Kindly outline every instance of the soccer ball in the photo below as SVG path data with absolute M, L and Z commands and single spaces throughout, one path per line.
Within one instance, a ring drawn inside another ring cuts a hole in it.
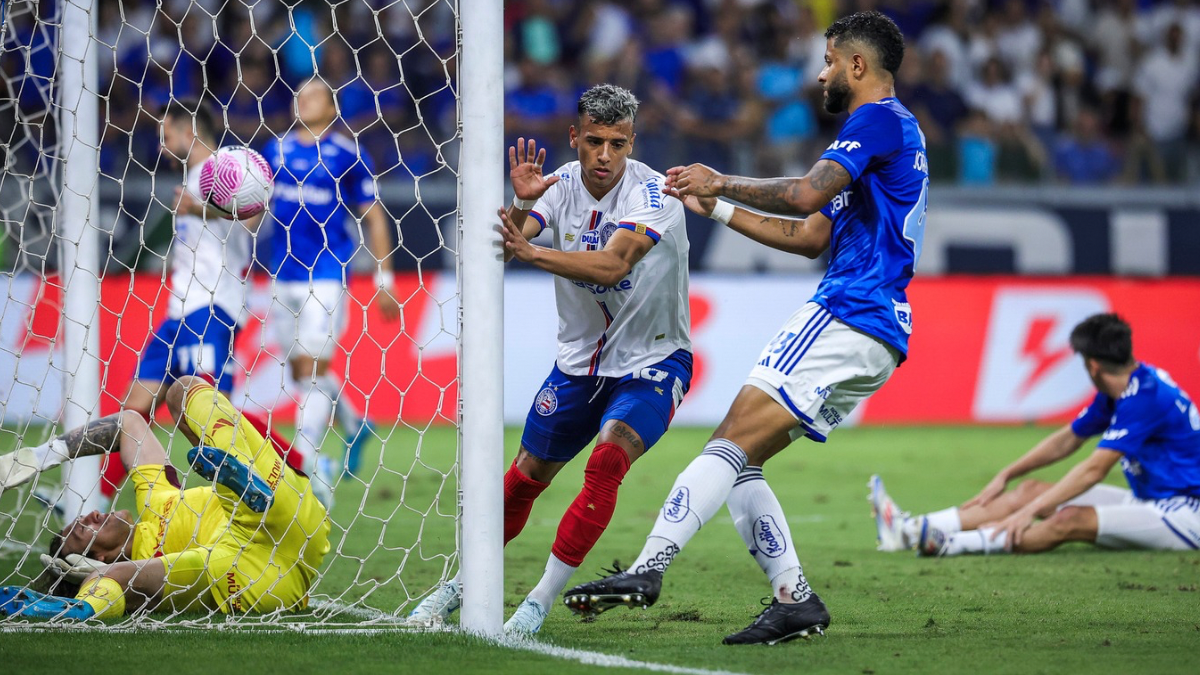
M 261 154 L 247 147 L 229 146 L 220 149 L 205 161 L 200 170 L 200 196 L 204 202 L 222 213 L 224 218 L 248 218 L 263 212 L 267 206 L 273 189 L 273 170 Z

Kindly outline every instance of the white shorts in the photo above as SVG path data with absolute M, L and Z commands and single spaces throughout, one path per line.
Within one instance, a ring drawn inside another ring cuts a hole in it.
M 274 282 L 273 287 L 273 301 L 271 310 L 282 352 L 287 360 L 305 356 L 325 361 L 331 358 L 337 339 L 345 328 L 347 291 L 339 280 L 315 280 L 311 282 Z
M 793 440 L 805 435 L 819 442 L 824 442 L 830 433 L 865 399 L 875 392 L 887 381 L 898 365 L 899 357 L 894 348 L 843 323 L 818 304 L 809 302 L 793 314 L 773 340 L 763 351 L 746 383 L 762 390 L 797 417 L 798 425 L 790 434 Z
M 1100 546 L 1113 549 L 1187 550 L 1200 549 L 1200 498 L 1188 497 L 1177 497 L 1160 500 L 1141 500 L 1136 498 L 1130 490 L 1101 483 L 1061 506 L 1084 506 L 1094 508 L 1097 514 L 1098 530 L 1095 543 Z

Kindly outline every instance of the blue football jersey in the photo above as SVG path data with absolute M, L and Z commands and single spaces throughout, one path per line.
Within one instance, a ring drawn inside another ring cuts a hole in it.
M 1154 500 L 1184 495 L 1200 498 L 1200 412 L 1186 393 L 1179 389 L 1166 372 L 1142 363 L 1133 373 L 1127 388 L 1117 400 L 1100 392 L 1072 423 L 1072 431 L 1081 438 L 1103 433 L 1098 448 L 1121 452 L 1125 476 L 1135 496 L 1140 499 Z
M 263 153 L 276 173 L 270 213 L 275 229 L 271 240 L 270 271 L 277 279 L 284 281 L 307 281 L 311 279 L 342 279 L 346 265 L 353 256 L 361 241 L 355 218 L 362 207 L 376 201 L 373 165 L 366 152 L 360 152 L 354 141 L 334 132 L 311 144 L 302 143 L 293 131 L 282 139 L 271 142 Z
M 929 178 L 924 136 L 915 118 L 896 98 L 861 105 L 848 117 L 836 139 L 820 157 L 837 162 L 851 174 L 852 182 L 819 211 L 832 221 L 829 267 L 813 299 L 843 322 L 892 346 L 905 359 L 914 318 L 905 292 L 919 258 L 925 226 Z

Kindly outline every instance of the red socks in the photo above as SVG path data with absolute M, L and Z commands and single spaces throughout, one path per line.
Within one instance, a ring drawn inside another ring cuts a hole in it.
M 618 444 L 606 443 L 597 446 L 587 462 L 583 489 L 568 509 L 561 521 L 552 550 L 553 555 L 571 567 L 578 567 L 603 533 L 612 518 L 617 498 L 618 489 L 631 464 L 629 457 Z
M 506 545 L 522 531 L 529 517 L 533 503 L 549 484 L 537 481 L 524 475 L 517 467 L 515 460 L 504 476 L 504 544 Z

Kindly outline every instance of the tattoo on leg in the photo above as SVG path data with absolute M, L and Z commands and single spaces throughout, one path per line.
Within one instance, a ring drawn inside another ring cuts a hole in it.
M 627 425 L 621 422 L 617 422 L 612 429 L 612 434 L 618 438 L 625 440 L 636 450 L 640 452 L 643 448 L 643 444 L 636 433 Z
M 120 414 L 114 414 L 96 420 L 83 427 L 77 428 L 67 432 L 60 437 L 67 445 L 69 454 L 72 458 L 106 454 L 113 452 L 117 449 L 120 436 Z

